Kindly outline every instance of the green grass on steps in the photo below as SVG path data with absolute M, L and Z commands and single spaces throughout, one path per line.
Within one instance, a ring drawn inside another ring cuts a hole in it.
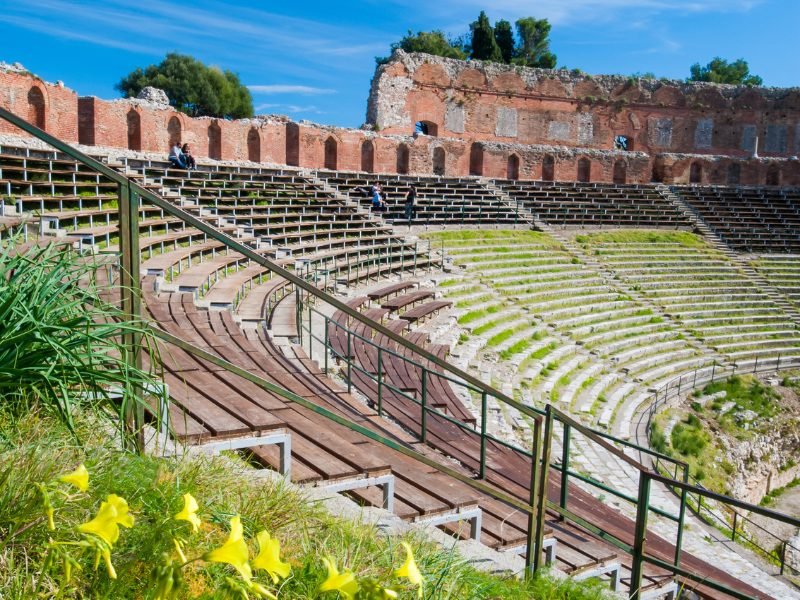
M 682 231 L 634 230 L 621 230 L 577 235 L 574 240 L 580 244 L 592 245 L 614 243 L 671 243 L 696 248 L 708 248 L 707 244 L 697 235 Z
M 373 577 L 398 591 L 401 599 L 417 598 L 415 591 L 390 574 L 403 562 L 402 538 L 410 542 L 424 579 L 425 599 L 555 599 L 588 600 L 608 597 L 603 584 L 555 580 L 545 575 L 530 581 L 494 576 L 476 570 L 455 554 L 409 533 L 400 538 L 386 536 L 381 529 L 337 518 L 279 479 L 254 482 L 240 473 L 248 467 L 236 457 L 184 457 L 165 459 L 122 452 L 110 439 L 106 426 L 79 416 L 75 423 L 82 442 L 79 446 L 58 421 L 36 410 L 21 418 L 12 418 L 0 409 L 0 588 L 4 599 L 53 598 L 139 599 L 151 597 L 150 572 L 166 553 L 176 556 L 171 543 L 176 522 L 171 517 L 182 508 L 182 494 L 191 493 L 198 501 L 203 524 L 196 534 L 186 526 L 182 529 L 186 553 L 190 559 L 219 546 L 227 539 L 229 518 L 240 514 L 252 559 L 256 550 L 251 538 L 258 530 L 265 529 L 281 542 L 281 558 L 291 564 L 292 572 L 279 589 L 257 571 L 257 580 L 285 599 L 337 598 L 335 594 L 321 594 L 316 590 L 327 575 L 320 558 L 331 555 L 340 568 L 351 568 L 358 578 Z M 111 554 L 118 577 L 110 580 L 103 567 L 94 571 L 91 554 L 79 559 L 80 569 L 74 569 L 71 583 L 60 585 L 61 563 L 57 563 L 49 573 L 43 575 L 44 546 L 50 538 L 62 539 L 95 515 L 101 500 L 113 493 L 126 498 L 135 521 L 133 528 L 123 528 Z M 185 588 L 177 598 L 224 598 L 218 587 L 235 572 L 226 565 L 197 562 L 184 569 Z M 51 493 L 56 531 L 47 530 L 41 495 L 35 484 L 54 480 L 83 462 L 90 472 L 90 487 L 86 493 Z
M 457 231 L 447 231 L 424 233 L 420 237 L 424 239 L 429 239 L 435 242 L 445 241 L 456 242 L 463 241 L 478 242 L 485 240 L 488 242 L 512 239 L 521 242 L 542 244 L 550 246 L 561 246 L 558 241 L 544 233 L 527 230 L 459 230 Z

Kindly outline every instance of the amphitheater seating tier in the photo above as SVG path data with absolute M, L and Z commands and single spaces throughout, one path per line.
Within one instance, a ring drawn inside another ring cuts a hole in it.
M 765 187 L 676 186 L 671 190 L 679 194 L 722 239 L 726 244 L 737 251 L 760 254 L 781 253 L 800 253 L 800 189 Z
M 691 221 L 667 199 L 663 197 L 655 187 L 651 185 L 592 183 L 512 181 L 496 180 L 495 184 L 513 199 L 519 202 L 539 220 L 550 225 L 578 228 L 609 227 L 628 227 L 691 228 Z

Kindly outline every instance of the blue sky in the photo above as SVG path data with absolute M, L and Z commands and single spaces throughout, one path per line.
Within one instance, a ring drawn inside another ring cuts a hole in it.
M 168 51 L 178 51 L 237 73 L 251 89 L 257 114 L 277 113 L 328 124 L 357 127 L 364 121 L 375 56 L 387 54 L 390 43 L 401 38 L 406 31 L 441 29 L 456 36 L 464 33 L 483 8 L 492 21 L 530 16 L 549 19 L 553 25 L 551 49 L 558 55 L 558 64 L 596 74 L 650 72 L 663 77 L 685 78 L 693 62 L 707 63 L 716 55 L 732 60 L 741 57 L 771 86 L 800 86 L 800 0 L 539 0 L 535 2 L 458 0 L 364 0 L 346 3 L 311 0 L 290 3 L 139 0 L 0 0 L 0 61 L 20 63 L 48 81 L 62 80 L 79 94 L 117 98 L 113 85 L 133 68 L 159 62 Z

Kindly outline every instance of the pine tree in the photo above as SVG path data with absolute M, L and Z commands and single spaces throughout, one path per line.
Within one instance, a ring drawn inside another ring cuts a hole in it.
M 501 53 L 502 61 L 507 64 L 511 62 L 514 54 L 514 37 L 511 23 L 505 20 L 500 20 L 495 24 L 494 31 L 494 36 Z
M 471 58 L 480 60 L 484 60 L 498 62 L 502 61 L 502 57 L 500 49 L 495 39 L 494 31 L 485 12 L 481 11 L 478 20 L 471 24 L 472 38 L 472 51 Z
M 549 45 L 549 35 L 551 26 L 547 19 L 538 20 L 532 17 L 526 17 L 515 21 L 520 41 L 516 54 L 515 63 L 530 67 L 555 68 L 557 59 L 556 55 L 550 52 Z

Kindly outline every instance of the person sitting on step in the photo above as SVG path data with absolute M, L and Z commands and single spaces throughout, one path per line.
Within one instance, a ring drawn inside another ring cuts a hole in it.
M 182 150 L 187 168 L 191 170 L 196 168 L 196 163 L 195 159 L 191 153 L 190 147 L 188 143 L 184 143 L 181 150 Z
M 187 165 L 185 157 L 182 151 L 180 141 L 176 141 L 171 148 L 169 155 L 169 160 L 173 167 L 182 169 L 186 169 Z

